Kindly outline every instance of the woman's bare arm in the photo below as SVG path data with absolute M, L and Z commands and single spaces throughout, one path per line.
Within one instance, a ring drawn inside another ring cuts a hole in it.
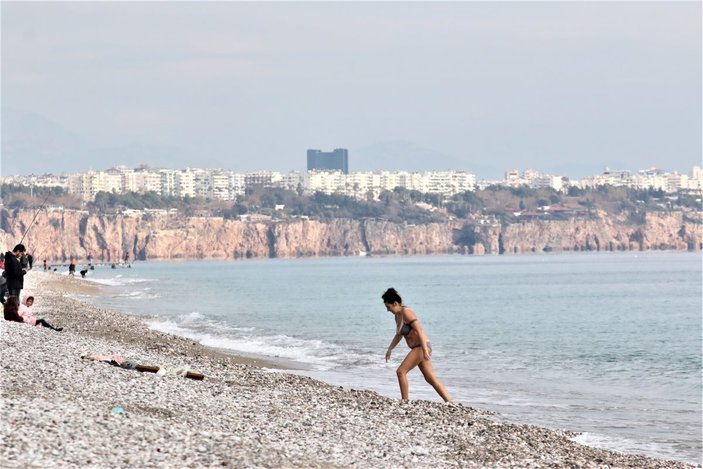
M 390 360 L 392 351 L 398 344 L 400 341 L 402 337 L 400 334 L 396 334 L 392 340 L 391 343 L 388 348 L 385 356 L 386 362 Z

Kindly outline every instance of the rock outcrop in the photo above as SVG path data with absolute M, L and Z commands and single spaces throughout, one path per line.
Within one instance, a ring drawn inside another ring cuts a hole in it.
M 599 213 L 587 219 L 551 220 L 536 220 L 507 224 L 482 225 L 460 221 L 422 225 L 406 225 L 377 220 L 360 220 L 339 219 L 328 222 L 298 219 L 285 221 L 249 222 L 212 217 L 185 217 L 164 214 L 120 215 L 95 215 L 84 211 L 52 210 L 11 212 L 2 210 L 0 224 L 0 234 L 6 248 L 14 246 L 26 232 L 24 243 L 37 260 L 63 261 L 73 256 L 84 259 L 90 254 L 96 262 L 118 262 L 128 253 L 131 259 L 225 259 L 274 257 L 345 256 L 361 253 L 388 255 L 418 255 L 448 253 L 487 254 L 511 254 L 553 251 L 670 249 L 675 250 L 700 250 L 703 242 L 702 214 L 685 214 L 681 212 L 649 213 L 635 221 Z

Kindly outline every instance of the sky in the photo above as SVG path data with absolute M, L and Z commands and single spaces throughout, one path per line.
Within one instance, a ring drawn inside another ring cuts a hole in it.
M 482 178 L 501 178 L 506 170 L 528 168 L 573 178 L 602 173 L 603 168 L 635 170 L 654 167 L 690 174 L 693 165 L 702 165 L 702 2 L 305 2 L 17 2 L 1 1 L 2 44 L 1 57 L 2 175 L 80 172 L 126 166 L 223 168 L 241 172 L 306 170 L 306 149 L 349 149 L 349 171 L 396 170 L 466 170 Z

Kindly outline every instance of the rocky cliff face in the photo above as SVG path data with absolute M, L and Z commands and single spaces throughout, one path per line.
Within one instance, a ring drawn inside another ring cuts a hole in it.
M 128 252 L 131 259 L 175 259 L 293 257 L 355 255 L 360 252 L 389 255 L 418 255 L 457 252 L 471 254 L 512 254 L 532 252 L 582 250 L 642 250 L 655 249 L 700 250 L 703 242 L 703 226 L 700 213 L 693 220 L 681 213 L 650 213 L 637 223 L 600 214 L 591 219 L 575 219 L 563 221 L 538 220 L 513 224 L 488 226 L 453 222 L 415 226 L 370 220 L 359 221 L 343 219 L 326 222 L 303 220 L 264 222 L 242 222 L 213 217 L 199 217 L 187 218 L 169 215 L 92 215 L 83 211 L 43 210 L 36 214 L 30 210 L 13 213 L 3 210 L 0 222 L 0 235 L 7 250 L 15 245 L 30 226 L 23 242 L 37 259 L 64 260 L 74 256 L 83 259 L 92 254 L 95 261 L 117 262 Z
M 478 254 L 546 252 L 555 251 L 574 251 L 661 250 L 701 250 L 703 241 L 703 226 L 700 212 L 692 219 L 680 212 L 671 213 L 646 213 L 641 223 L 634 223 L 623 218 L 607 216 L 601 213 L 590 219 L 573 219 L 560 221 L 550 220 L 537 220 L 501 226 L 480 227 L 475 229 L 474 243 L 466 243 L 469 252 Z

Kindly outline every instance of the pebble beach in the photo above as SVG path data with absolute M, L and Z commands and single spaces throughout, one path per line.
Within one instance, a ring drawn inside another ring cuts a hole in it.
M 1 466 L 11 468 L 86 467 L 110 468 L 179 467 L 428 468 L 457 467 L 598 467 L 667 468 L 694 467 L 687 464 L 592 448 L 574 442 L 575 433 L 500 422 L 490 412 L 466 406 L 425 401 L 401 402 L 370 391 L 343 388 L 282 371 L 277 363 L 234 356 L 202 346 L 190 340 L 152 330 L 140 318 L 102 309 L 76 299 L 74 295 L 100 295 L 99 287 L 83 279 L 32 271 L 25 277 L 25 291 L 35 294 L 34 315 L 64 328 L 63 332 L 0 320 L 0 390 Z M 93 354 L 120 355 L 127 359 L 168 370 L 187 368 L 205 375 L 202 380 L 137 371 L 81 358 Z

